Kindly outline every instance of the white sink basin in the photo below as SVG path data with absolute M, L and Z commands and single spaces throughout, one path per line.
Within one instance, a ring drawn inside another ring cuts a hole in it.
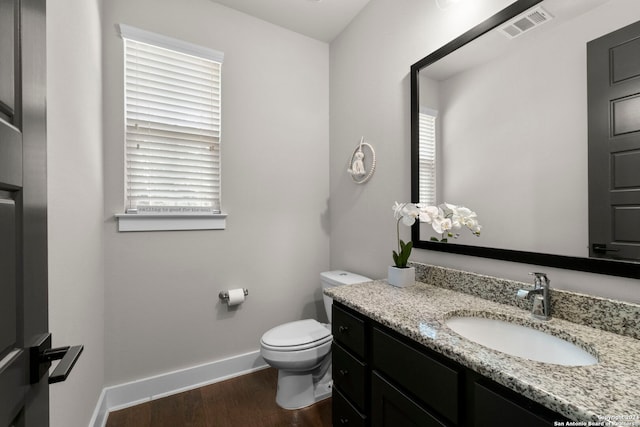
M 569 366 L 581 366 L 598 364 L 597 358 L 581 348 L 569 342 L 544 332 L 528 327 L 500 320 L 480 317 L 452 317 L 446 321 L 446 325 L 456 333 L 474 342 L 510 355 L 541 362 Z

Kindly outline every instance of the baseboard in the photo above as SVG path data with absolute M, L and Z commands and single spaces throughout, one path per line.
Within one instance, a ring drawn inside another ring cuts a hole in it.
M 261 356 L 259 350 L 224 359 L 127 383 L 109 387 L 103 389 L 91 420 L 88 427 L 105 427 L 109 411 L 121 409 L 155 399 L 182 392 L 262 369 L 268 366 Z

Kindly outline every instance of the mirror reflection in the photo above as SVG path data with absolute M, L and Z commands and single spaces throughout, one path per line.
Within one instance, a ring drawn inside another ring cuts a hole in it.
M 463 235 L 453 244 L 458 244 L 577 257 L 589 257 L 587 64 L 586 43 L 640 19 L 640 2 L 623 0 L 544 0 L 526 12 L 533 18 L 526 25 L 505 23 L 434 63 L 420 70 L 417 82 L 420 151 L 419 149 L 419 202 L 431 204 L 445 202 L 468 207 L 476 212 L 483 227 L 481 238 Z M 431 227 L 421 226 L 418 240 L 427 241 L 434 237 Z

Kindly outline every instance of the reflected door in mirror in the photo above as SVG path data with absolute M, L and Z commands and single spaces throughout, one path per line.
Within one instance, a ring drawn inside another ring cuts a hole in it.
M 590 42 L 587 47 L 588 62 L 589 142 L 589 230 L 590 256 L 618 259 L 640 259 L 640 21 Z

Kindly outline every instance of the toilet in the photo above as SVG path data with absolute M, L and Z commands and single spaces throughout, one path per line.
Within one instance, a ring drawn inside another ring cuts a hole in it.
M 331 396 L 332 383 L 331 372 L 331 351 L 332 337 L 330 324 L 323 324 L 313 319 L 307 319 L 286 323 L 275 327 L 264 333 L 261 339 L 261 355 L 268 364 L 278 370 L 278 381 L 276 397 L 276 404 L 285 409 L 299 409 L 313 404 L 321 400 Z M 365 282 L 372 279 L 356 274 L 338 270 L 321 273 L 320 278 L 323 290 L 330 287 Z M 323 295 L 325 308 L 330 323 L 332 298 Z

